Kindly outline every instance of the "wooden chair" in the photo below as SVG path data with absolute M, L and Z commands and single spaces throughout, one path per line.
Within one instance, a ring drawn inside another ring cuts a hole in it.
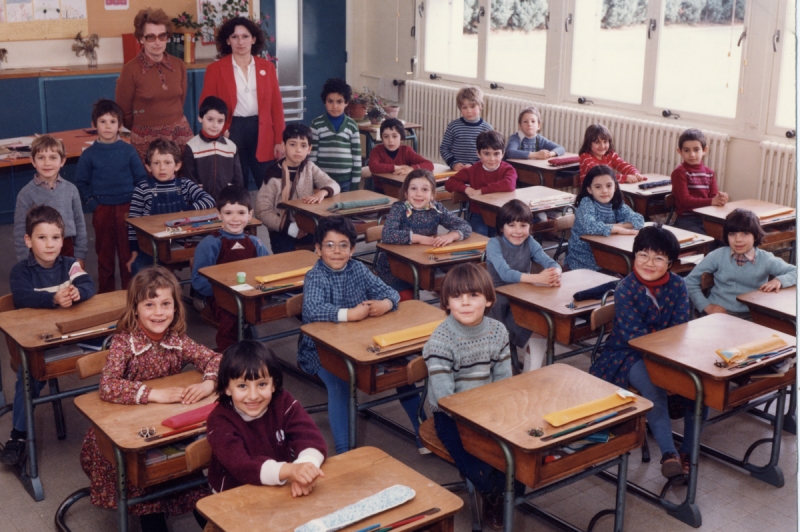
M 562 251 L 566 254 L 568 251 L 568 243 L 565 243 L 567 231 L 572 229 L 575 219 L 574 209 L 570 207 L 574 212 L 570 214 L 566 214 L 566 208 L 564 215 L 554 220 L 554 231 L 559 237 L 559 242 L 552 258 L 557 262 Z
M 674 195 L 670 193 L 666 195 L 664 199 L 665 205 L 667 209 L 667 216 L 665 221 L 665 225 L 674 225 L 675 211 L 675 200 Z
M 293 296 L 286 301 L 286 309 L 287 317 L 296 317 L 302 315 L 303 299 L 303 294 L 299 294 L 294 296 Z
M 76 367 L 78 374 L 81 379 L 84 379 L 101 373 L 105 365 L 109 351 L 108 350 L 104 350 L 85 355 L 76 361 Z
M 384 225 L 377 225 L 367 229 L 365 235 L 364 240 L 367 244 L 381 241 L 383 229 Z M 372 260 L 370 264 L 371 268 L 374 273 L 375 262 L 377 258 L 379 251 L 376 246 L 375 252 L 373 253 Z
M 188 445 L 185 450 L 185 458 L 188 471 L 192 472 L 207 468 L 210 462 L 212 450 L 208 442 L 207 438 L 201 438 Z

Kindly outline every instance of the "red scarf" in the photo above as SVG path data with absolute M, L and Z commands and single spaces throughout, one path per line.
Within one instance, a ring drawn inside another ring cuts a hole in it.
M 638 281 L 644 285 L 652 291 L 654 289 L 660 287 L 664 285 L 669 281 L 670 277 L 669 270 L 661 278 L 654 281 L 648 281 L 643 279 L 634 268 L 633 272 Z
M 154 334 L 141 325 L 141 323 L 137 321 L 138 325 L 147 337 L 153 342 L 160 342 L 165 336 L 168 330 L 168 329 L 163 332 L 159 334 Z

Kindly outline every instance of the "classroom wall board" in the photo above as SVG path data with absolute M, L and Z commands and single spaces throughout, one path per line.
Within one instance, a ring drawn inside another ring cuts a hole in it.
M 87 15 L 86 0 L 0 0 L 0 41 L 20 41 L 54 39 L 61 39 L 75 36 L 79 32 L 87 32 Z
M 133 19 L 140 10 L 150 7 L 163 9 L 171 19 L 184 11 L 192 15 L 195 20 L 197 19 L 197 0 L 129 0 L 130 7 L 126 10 L 105 10 L 103 1 L 95 0 L 87 0 L 87 6 L 89 26 L 89 32 L 97 34 L 101 37 L 119 37 L 125 33 L 133 33 Z

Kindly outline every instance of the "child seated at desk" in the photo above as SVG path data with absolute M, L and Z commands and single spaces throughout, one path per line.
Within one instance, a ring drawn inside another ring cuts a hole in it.
M 221 308 L 214 299 L 211 283 L 199 273 L 200 269 L 217 264 L 221 264 L 268 255 L 268 251 L 261 241 L 256 237 L 245 233 L 246 227 L 252 216 L 251 196 L 249 192 L 241 186 L 229 185 L 219 193 L 217 203 L 222 229 L 205 237 L 196 248 L 191 278 L 192 288 L 205 298 L 218 324 L 216 339 L 216 351 L 222 352 L 238 340 L 238 320 L 237 316 Z
M 321 219 L 317 227 L 315 249 L 320 258 L 305 278 L 302 318 L 303 324 L 322 321 L 335 322 L 359 321 L 373 317 L 378 317 L 397 309 L 399 294 L 370 272 L 364 264 L 350 259 L 356 243 L 357 233 L 351 221 L 341 216 L 329 216 Z M 298 366 L 307 373 L 318 376 L 326 386 L 328 393 L 328 414 L 337 454 L 349 451 L 349 422 L 348 413 L 349 389 L 348 383 L 322 367 L 314 341 L 302 333 L 298 351 Z M 417 414 L 419 396 L 415 395 L 400 401 L 418 435 L 419 429 Z M 414 384 L 397 387 L 398 393 L 415 389 Z M 418 448 L 424 449 L 418 441 Z
M 225 101 L 215 96 L 207 96 L 199 106 L 198 120 L 201 125 L 201 132 L 188 141 L 184 149 L 183 158 L 183 176 L 200 186 L 216 200 L 223 189 L 229 185 L 243 186 L 242 169 L 236 144 L 231 140 L 223 135 L 224 128 L 229 111 Z
M 245 484 L 277 486 L 291 481 L 292 497 L 308 495 L 312 491 L 316 478 L 324 475 L 320 468 L 327 454 L 327 446 L 317 426 L 300 404 L 283 386 L 283 371 L 274 353 L 260 341 L 246 340 L 233 345 L 222 356 L 216 390 L 219 397 L 219 404 L 209 415 L 207 423 L 208 441 L 213 451 L 208 471 L 209 485 L 216 494 Z
M 69 308 L 74 304 L 91 298 L 95 293 L 95 286 L 91 278 L 74 258 L 60 256 L 64 234 L 64 222 L 57 209 L 44 205 L 38 205 L 29 210 L 26 216 L 24 241 L 29 251 L 29 257 L 12 267 L 9 282 L 15 308 Z M 0 455 L 0 463 L 11 466 L 18 464 L 22 457 L 26 446 L 27 430 L 24 402 L 24 383 L 21 364 L 18 369 L 14 397 L 11 435 Z M 32 398 L 38 397 L 46 382 L 32 379 Z
M 425 169 L 415 169 L 406 176 L 401 191 L 401 201 L 393 204 L 385 220 L 381 240 L 387 244 L 418 244 L 436 247 L 441 247 L 470 236 L 473 230 L 467 222 L 448 211 L 441 203 L 434 200 L 436 185 L 435 179 L 431 172 Z M 401 301 L 413 298 L 412 285 L 393 276 L 388 259 L 384 253 L 379 252 L 375 262 L 375 271 L 384 282 L 399 292 Z M 442 235 L 438 234 L 439 224 L 450 231 Z
M 747 305 L 737 300 L 737 296 L 758 289 L 765 292 L 776 292 L 782 288 L 797 285 L 797 268 L 768 252 L 758 248 L 765 235 L 758 218 L 751 210 L 735 209 L 726 217 L 723 229 L 723 241 L 729 245 L 721 247 L 708 254 L 692 271 L 685 280 L 692 303 L 697 310 L 707 314 L 718 313 L 726 313 L 749 319 L 749 311 Z M 704 273 L 713 274 L 714 283 L 707 298 L 701 289 L 701 280 Z
M 477 138 L 481 133 L 493 130 L 492 126 L 481 118 L 484 101 L 484 94 L 478 86 L 468 86 L 460 89 L 456 96 L 457 107 L 462 116 L 448 124 L 441 141 L 439 151 L 442 158 L 448 166 L 454 170 L 459 171 L 475 164 L 478 160 L 474 148 Z
M 675 203 L 676 217 L 675 226 L 695 233 L 706 234 L 701 215 L 691 211 L 696 208 L 711 206 L 724 206 L 729 198 L 727 193 L 719 192 L 714 171 L 703 164 L 703 157 L 707 154 L 708 150 L 705 137 L 699 129 L 688 129 L 680 135 L 678 151 L 682 159 L 682 163 L 671 173 L 672 193 Z
M 448 272 L 443 283 L 441 294 L 441 307 L 447 314 L 445 321 L 436 328 L 422 351 L 429 373 L 428 405 L 433 412 L 436 434 L 449 453 L 462 476 L 470 480 L 483 497 L 483 520 L 495 531 L 503 528 L 503 500 L 505 489 L 505 474 L 465 451 L 456 423 L 438 407 L 439 400 L 447 396 L 511 377 L 511 369 L 508 330 L 498 321 L 486 316 L 497 299 L 490 275 L 477 264 L 467 263 L 458 265 Z M 516 496 L 522 495 L 525 486 L 515 481 Z
M 145 158 L 145 166 L 153 176 L 137 184 L 133 193 L 129 215 L 130 218 L 192 210 L 201 210 L 215 207 L 215 203 L 212 196 L 188 179 L 176 177 L 176 172 L 181 168 L 181 149 L 172 140 L 158 139 L 149 144 Z M 126 266 L 133 275 L 153 261 L 152 257 L 140 251 L 135 230 L 129 225 L 128 236 L 132 256 Z
M 530 233 L 532 218 L 531 210 L 524 202 L 515 199 L 505 204 L 498 213 L 496 227 L 498 235 L 487 242 L 486 255 L 487 268 L 495 288 L 509 284 L 520 283 L 542 284 L 555 287 L 560 286 L 561 266 L 544 252 L 541 245 L 533 239 Z M 515 346 L 524 352 L 523 372 L 540 368 L 544 359 L 547 339 L 519 326 L 514 320 L 507 297 L 497 293 L 497 300 L 490 310 L 489 316 L 503 323 L 506 327 Z M 530 273 L 534 261 L 545 269 L 537 274 Z
M 587 173 L 575 202 L 576 210 L 575 222 L 571 232 L 565 264 L 571 270 L 582 269 L 601 270 L 594 258 L 590 244 L 580 239 L 583 234 L 609 236 L 613 234 L 634 235 L 644 226 L 644 218 L 624 203 L 613 169 L 604 165 L 594 167 Z
M 268 168 L 263 184 L 258 192 L 256 201 L 257 217 L 268 228 L 272 252 L 276 254 L 295 250 L 299 246 L 312 246 L 314 241 L 314 234 L 308 234 L 299 229 L 290 210 L 278 207 L 281 202 L 299 198 L 305 203 L 312 204 L 317 203 L 340 192 L 340 185 L 308 158 L 312 141 L 312 130 L 307 126 L 297 123 L 289 123 L 282 133 L 285 158 Z
M 492 130 L 479 134 L 475 142 L 476 150 L 480 163 L 464 167 L 460 170 L 445 183 L 445 190 L 452 192 L 459 192 L 471 198 L 484 194 L 489 194 L 497 192 L 513 192 L 516 188 L 517 174 L 515 169 L 508 163 L 502 160 L 505 145 L 503 136 L 499 132 Z M 470 211 L 468 221 L 474 232 L 485 236 L 494 237 L 495 229 L 487 226 L 483 220 L 480 208 L 477 204 L 470 203 Z
M 100 399 L 114 403 L 132 405 L 155 403 L 172 403 L 193 404 L 215 392 L 221 355 L 195 342 L 186 334 L 185 310 L 180 297 L 181 289 L 175 276 L 163 266 L 152 266 L 144 269 L 133 277 L 127 293 L 127 307 L 117 326 L 117 334 L 113 337 L 99 387 Z M 86 434 L 80 456 L 81 466 L 91 482 L 91 504 L 105 508 L 117 508 L 116 465 L 108 460 L 100 449 L 94 429 L 90 428 Z M 140 517 L 142 531 L 167 532 L 166 515 L 178 515 L 194 510 L 197 500 L 210 494 L 208 487 L 200 487 L 128 507 L 131 513 Z M 192 363 L 203 375 L 203 382 L 183 388 L 177 387 L 153 389 L 142 382 L 181 373 L 183 366 Z M 137 488 L 129 484 L 127 490 L 129 498 L 146 495 L 150 490 Z M 134 432 L 139 428 L 131 427 Z
M 383 144 L 377 144 L 371 151 L 369 157 L 369 169 L 372 174 L 385 174 L 406 175 L 416 169 L 424 169 L 430 171 L 434 169 L 433 163 L 419 155 L 409 146 L 402 144 L 406 137 L 406 132 L 402 122 L 395 118 L 390 118 L 383 121 L 380 126 L 380 136 Z
M 521 112 L 518 119 L 519 131 L 509 136 L 505 154 L 505 159 L 546 159 L 565 154 L 565 148 L 547 139 L 538 133 L 541 126 L 541 116 L 539 110 L 535 107 L 528 107 Z
M 614 150 L 613 138 L 608 128 L 601 124 L 593 124 L 587 127 L 582 145 L 579 150 L 580 164 L 580 177 L 584 178 L 591 169 L 599 165 L 604 165 L 612 168 L 619 176 L 619 183 L 635 183 L 645 180 L 636 167 L 623 160 Z
M 615 291 L 615 316 L 612 334 L 590 369 L 591 374 L 626 389 L 631 385 L 644 397 L 653 402 L 653 408 L 647 415 L 648 424 L 662 453 L 661 472 L 664 477 L 671 478 L 689 472 L 690 450 L 694 425 L 694 400 L 678 398 L 685 408 L 684 421 L 684 437 L 680 448 L 676 451 L 673 438 L 666 391 L 652 384 L 648 371 L 639 352 L 628 345 L 629 341 L 638 337 L 685 323 L 690 319 L 690 306 L 686 285 L 681 277 L 668 271 L 671 264 L 678 259 L 680 247 L 676 237 L 665 228 L 652 226 L 641 230 L 633 241 L 634 260 L 633 271 L 620 282 Z M 707 417 L 708 408 L 704 407 L 703 418 Z

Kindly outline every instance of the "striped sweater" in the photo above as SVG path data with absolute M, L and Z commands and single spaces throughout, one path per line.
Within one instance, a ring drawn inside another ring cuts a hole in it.
M 509 335 L 504 325 L 499 321 L 486 317 L 478 325 L 470 327 L 460 324 L 451 313 L 436 329 L 423 349 L 423 354 L 429 373 L 428 404 L 433 412 L 440 412 L 438 401 L 444 397 L 507 378 L 512 375 L 510 362 Z
M 479 160 L 476 147 L 476 139 L 481 132 L 493 130 L 493 126 L 481 119 L 474 123 L 468 122 L 463 117 L 449 123 L 444 134 L 439 148 L 440 154 L 445 163 L 452 168 L 456 163 L 469 164 L 473 164 Z
M 596 166 L 601 165 L 609 166 L 616 171 L 620 183 L 625 183 L 627 175 L 639 174 L 639 170 L 634 166 L 628 163 L 619 156 L 616 152 L 609 150 L 600 160 L 591 153 L 583 153 L 579 155 L 580 161 L 580 179 L 583 180 L 589 170 Z
M 308 159 L 313 162 L 324 172 L 339 183 L 359 183 L 361 176 L 361 157 L 360 134 L 357 124 L 349 117 L 345 116 L 344 121 L 337 131 L 328 118 L 326 113 L 311 121 L 312 138 L 311 149 Z

